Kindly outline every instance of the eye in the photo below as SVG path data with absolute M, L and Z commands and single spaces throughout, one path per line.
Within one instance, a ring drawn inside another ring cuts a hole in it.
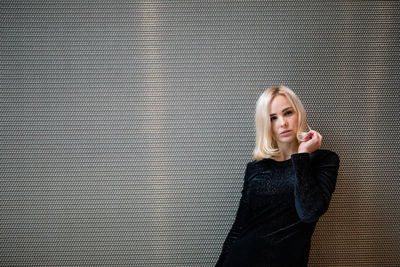
M 287 115 L 289 115 L 293 113 L 292 111 L 288 111 L 284 114 Z
M 276 120 L 276 117 L 274 116 L 270 118 L 271 121 Z

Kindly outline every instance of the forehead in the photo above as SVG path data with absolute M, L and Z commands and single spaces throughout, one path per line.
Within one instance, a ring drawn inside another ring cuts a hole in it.
M 285 95 L 276 95 L 271 101 L 270 107 L 269 109 L 270 113 L 276 113 L 280 112 L 284 109 L 288 107 L 292 107 L 291 103 L 289 101 Z

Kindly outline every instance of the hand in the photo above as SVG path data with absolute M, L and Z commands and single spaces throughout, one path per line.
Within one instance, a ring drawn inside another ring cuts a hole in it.
M 298 153 L 302 153 L 306 152 L 307 153 L 311 153 L 320 148 L 322 140 L 322 137 L 318 132 L 311 130 L 306 135 L 303 142 L 301 142 L 298 148 Z

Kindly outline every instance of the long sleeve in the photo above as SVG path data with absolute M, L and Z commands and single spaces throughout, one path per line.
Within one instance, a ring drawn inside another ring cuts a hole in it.
M 327 211 L 333 193 L 335 188 L 339 165 L 339 158 L 337 154 L 328 150 L 321 150 L 314 154 L 302 153 L 292 154 L 291 158 L 295 171 L 296 180 L 294 193 L 295 197 L 295 207 L 300 219 L 305 222 L 312 222 L 318 220 L 319 217 Z
M 249 216 L 250 211 L 247 194 L 248 182 L 251 167 L 249 162 L 246 168 L 243 185 L 243 188 L 241 192 L 241 197 L 235 219 L 233 224 L 226 238 L 222 248 L 222 251 L 216 264 L 215 267 L 223 266 L 224 261 L 232 246 L 238 238 L 243 229 L 243 227 L 246 223 Z

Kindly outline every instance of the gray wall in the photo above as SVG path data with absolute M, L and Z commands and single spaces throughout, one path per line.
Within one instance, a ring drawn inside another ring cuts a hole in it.
M 66 265 L 107 266 L 213 266 L 236 213 L 246 163 L 250 161 L 254 142 L 253 114 L 256 100 L 263 90 L 272 85 L 285 84 L 298 93 L 307 110 L 311 126 L 324 136 L 323 147 L 337 152 L 342 160 L 336 189 L 329 211 L 320 220 L 313 238 L 309 266 L 399 266 L 399 134 L 399 40 L 400 8 L 398 1 L 158 1 L 10 1 L 0 1 L 1 105 L 0 216 L 0 265 L 30 265 L 51 266 Z

